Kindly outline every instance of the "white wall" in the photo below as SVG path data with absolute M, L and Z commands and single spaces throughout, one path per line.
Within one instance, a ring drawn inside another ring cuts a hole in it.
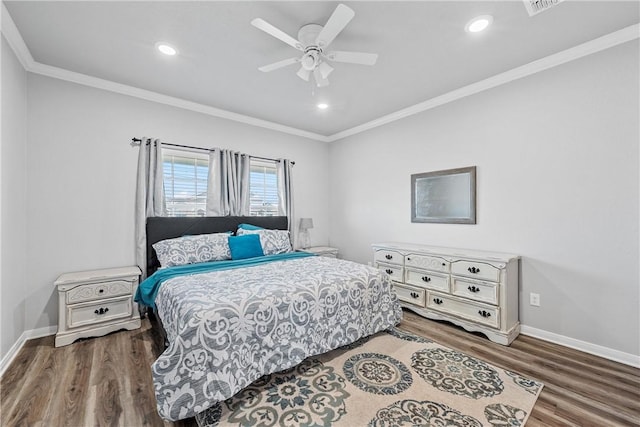
M 328 144 L 284 134 L 159 104 L 33 74 L 28 75 L 28 225 L 28 285 L 26 290 L 26 329 L 57 325 L 57 297 L 52 282 L 63 272 L 134 264 L 134 206 L 135 182 L 138 148 L 128 145 L 132 137 L 156 137 L 168 142 L 204 147 L 230 148 L 254 155 L 275 158 L 283 157 L 294 160 L 294 192 L 296 216 L 314 218 L 313 244 L 327 244 L 328 237 Z
M 385 241 L 398 241 L 516 253 L 522 255 L 520 319 L 524 325 L 634 355 L 640 355 L 638 216 L 639 206 L 639 41 L 634 41 L 331 144 L 330 153 L 331 245 L 339 247 L 343 257 L 363 262 L 372 260 L 371 243 Z M 477 165 L 477 225 L 410 223 L 410 174 L 468 166 Z M 530 291 L 541 294 L 541 307 L 531 307 L 528 301 Z
M 0 359 L 4 356 L 24 331 L 26 252 L 26 180 L 27 100 L 27 74 L 2 35 L 1 58 L 1 82 L 2 100 L 1 119 L 2 125 L 0 151 L 0 291 L 1 306 L 0 349 Z

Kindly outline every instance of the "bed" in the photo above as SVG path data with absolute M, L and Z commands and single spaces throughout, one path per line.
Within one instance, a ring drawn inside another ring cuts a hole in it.
M 262 376 L 295 366 L 307 358 L 354 342 L 361 338 L 395 326 L 401 319 L 402 313 L 388 277 L 372 267 L 344 260 L 322 257 L 303 252 L 288 251 L 274 254 L 268 245 L 272 236 L 287 236 L 287 217 L 207 217 L 203 218 L 149 218 L 147 224 L 147 279 L 139 286 L 136 301 L 151 307 L 163 327 L 168 345 L 151 367 L 159 415 L 171 421 L 192 417 L 220 401 L 226 400 Z M 209 238 L 224 239 L 217 233 L 225 233 L 235 259 L 188 263 L 160 268 L 163 249 L 157 244 L 182 238 L 189 239 Z M 263 256 L 238 256 L 237 242 L 252 242 L 253 246 L 258 239 Z M 239 228 L 249 224 L 252 229 Z

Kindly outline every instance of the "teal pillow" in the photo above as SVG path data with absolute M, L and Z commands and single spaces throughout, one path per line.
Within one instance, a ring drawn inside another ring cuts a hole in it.
M 239 224 L 238 227 L 239 229 L 248 230 L 263 230 L 264 228 L 250 224 L 242 223 L 243 224 Z
M 264 256 L 259 235 L 257 234 L 247 234 L 249 235 L 231 236 L 228 238 L 228 242 L 231 254 L 233 260 L 250 258 Z

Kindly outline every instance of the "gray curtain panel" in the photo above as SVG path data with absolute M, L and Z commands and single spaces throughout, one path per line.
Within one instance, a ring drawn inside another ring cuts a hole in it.
M 162 151 L 162 144 L 160 140 L 151 140 L 147 138 L 142 138 L 139 151 L 136 190 L 135 219 L 136 262 L 143 273 L 143 279 L 146 274 L 146 218 L 153 216 L 165 216 L 165 208 L 163 184 Z
M 288 225 L 292 246 L 295 250 L 298 246 L 296 228 L 295 226 L 297 221 L 294 216 L 293 189 L 292 180 L 293 162 L 287 159 L 279 159 L 276 163 L 276 170 L 278 186 L 279 202 L 279 206 L 278 215 L 285 215 L 289 218 Z
M 250 156 L 229 150 L 223 149 L 215 149 L 209 153 L 209 169 L 207 203 L 207 216 L 242 216 L 249 215 L 249 186 Z

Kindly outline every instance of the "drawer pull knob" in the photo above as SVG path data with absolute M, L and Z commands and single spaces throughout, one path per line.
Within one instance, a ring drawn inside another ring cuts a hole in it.
M 491 313 L 484 310 L 479 310 L 478 312 L 482 317 L 487 318 L 491 316 Z
M 389 269 L 386 269 L 385 272 L 390 275 L 393 273 L 393 270 Z
M 409 261 L 412 259 L 409 257 L 407 257 L 407 260 Z
M 385 257 L 387 260 L 391 260 L 393 257 L 392 255 L 388 254 L 386 254 Z
M 415 292 L 411 292 L 410 295 L 412 298 L 417 299 L 419 296 L 419 294 Z
M 480 271 L 480 269 L 475 267 L 469 267 L 468 270 L 470 273 L 475 274 L 479 273 Z
M 439 305 L 443 303 L 443 301 L 442 300 L 438 298 L 435 298 L 433 299 L 434 303 L 435 303 Z
M 110 310 L 107 308 L 100 308 L 99 310 L 95 310 L 94 313 L 100 315 L 102 315 L 108 312 Z
M 104 289 L 99 289 L 99 293 L 103 293 L 104 291 Z
M 480 288 L 479 288 L 475 286 L 470 286 L 469 285 L 468 290 L 474 293 L 476 293 L 480 291 Z
M 422 279 L 423 281 L 428 283 L 429 282 L 431 281 L 431 278 L 427 276 L 423 276 Z

